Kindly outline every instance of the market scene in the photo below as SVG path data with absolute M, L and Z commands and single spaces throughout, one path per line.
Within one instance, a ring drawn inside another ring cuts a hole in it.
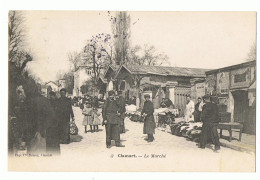
M 67 53 L 67 61 L 70 65 L 70 70 L 65 72 L 56 72 L 56 78 L 44 81 L 31 72 L 30 65 L 37 56 L 19 47 L 22 37 L 17 39 L 23 21 L 19 19 L 24 13 L 17 11 L 9 11 L 9 100 L 8 133 L 8 146 L 9 156 L 15 157 L 25 153 L 29 156 L 37 156 L 37 154 L 44 154 L 54 156 L 82 153 L 90 154 L 94 152 L 93 156 L 107 152 L 117 152 L 117 158 L 151 149 L 156 153 L 164 149 L 168 152 L 185 156 L 186 152 L 190 151 L 197 157 L 212 154 L 212 161 L 217 160 L 220 155 L 226 162 L 234 161 L 229 159 L 231 154 L 242 158 L 236 162 L 249 164 L 248 169 L 255 165 L 251 163 L 255 156 L 256 112 L 256 67 L 255 44 L 251 49 L 246 59 L 238 63 L 234 62 L 226 66 L 221 64 L 217 68 L 179 67 L 165 63 L 171 61 L 165 53 L 154 53 L 156 50 L 154 46 L 144 45 L 144 55 L 139 55 L 140 47 L 130 47 L 130 25 L 140 24 L 141 20 L 131 19 L 128 12 L 103 12 L 111 24 L 112 33 L 98 33 L 92 36 L 85 44 L 81 52 Z M 38 71 L 48 76 L 43 69 Z M 158 155 L 162 158 L 167 155 L 162 154 Z

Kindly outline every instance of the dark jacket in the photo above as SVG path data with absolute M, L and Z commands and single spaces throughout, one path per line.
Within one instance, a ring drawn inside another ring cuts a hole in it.
M 58 99 L 59 119 L 62 121 L 70 121 L 70 117 L 73 118 L 74 116 L 74 114 L 72 108 L 71 101 L 67 98 L 60 98 Z
M 53 128 L 54 127 L 58 126 L 58 124 L 60 120 L 59 121 L 59 116 L 58 116 L 60 112 L 59 111 L 59 107 L 58 100 L 50 100 L 50 103 L 53 110 L 55 114 L 54 113 L 55 117 L 55 120 L 53 124 Z
M 220 121 L 219 115 L 219 111 L 217 105 L 211 102 L 207 102 L 206 105 L 205 103 L 202 109 L 201 117 L 201 121 L 204 123 L 219 123 Z
M 32 98 L 32 108 L 33 118 L 35 122 L 36 127 L 36 131 L 40 132 L 41 136 L 45 137 L 46 129 L 53 126 L 55 122 L 55 114 L 53 109 L 48 99 L 42 96 L 42 95 L 38 95 Z
M 120 108 L 119 112 L 122 114 L 126 112 L 126 108 L 125 107 L 126 103 L 125 102 L 125 98 L 121 96 L 120 95 L 117 101 L 118 101 L 118 104 Z
M 147 114 L 147 117 L 153 115 L 154 111 L 153 103 L 149 100 L 150 101 L 145 101 L 144 104 L 141 114 L 143 115 L 144 113 Z
M 141 114 L 143 115 L 144 113 L 147 114 L 147 115 L 144 120 L 144 124 L 143 133 L 146 134 L 154 134 L 155 132 L 155 128 L 156 126 L 153 114 L 154 112 L 154 107 L 152 102 L 150 101 L 145 101 L 144 104 Z
M 107 120 L 108 122 L 106 123 L 111 124 L 118 124 L 119 122 L 119 117 L 116 113 L 120 111 L 120 107 L 117 101 L 113 99 L 109 98 L 105 101 L 102 111 L 103 121 Z

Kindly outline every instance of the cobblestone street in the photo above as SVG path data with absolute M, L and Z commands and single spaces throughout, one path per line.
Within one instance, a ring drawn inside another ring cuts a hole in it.
M 110 149 L 105 148 L 105 131 L 104 126 L 99 126 L 99 132 L 92 133 L 90 132 L 84 133 L 84 127 L 82 124 L 83 115 L 78 107 L 74 107 L 74 111 L 76 119 L 76 123 L 79 129 L 79 135 L 71 137 L 72 143 L 65 145 L 61 145 L 61 157 L 71 157 L 75 156 L 76 159 L 70 159 L 73 161 L 84 161 L 91 164 L 91 166 L 87 165 L 87 169 L 82 168 L 82 170 L 105 171 L 107 167 L 116 171 L 129 169 L 129 171 L 136 171 L 148 169 L 148 166 L 154 170 L 167 171 L 221 171 L 225 168 L 225 171 L 250 171 L 254 170 L 254 153 L 245 153 L 222 147 L 218 154 L 213 151 L 213 146 L 209 146 L 204 150 L 198 148 L 195 142 L 189 141 L 182 137 L 178 137 L 156 129 L 155 138 L 155 142 L 149 143 L 144 140 L 146 136 L 142 132 L 143 124 L 138 122 L 133 122 L 129 120 L 125 120 L 126 132 L 120 136 L 123 144 L 127 147 L 123 148 L 118 148 L 114 146 Z M 152 154 L 159 155 L 155 160 Z M 236 164 L 235 169 L 232 165 Z M 107 164 L 110 159 L 109 165 Z

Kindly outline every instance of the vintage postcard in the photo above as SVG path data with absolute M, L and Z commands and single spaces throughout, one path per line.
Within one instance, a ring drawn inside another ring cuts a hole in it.
M 104 11 L 19 11 L 13 10 L 9 12 L 8 31 L 8 64 L 9 70 L 8 123 L 8 171 L 59 171 L 110 172 L 255 172 L 256 142 L 255 138 L 256 132 L 256 12 L 202 12 Z

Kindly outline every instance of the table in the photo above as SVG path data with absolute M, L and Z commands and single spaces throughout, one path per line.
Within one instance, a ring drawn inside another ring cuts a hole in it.
M 243 124 L 238 123 L 234 123 L 230 122 L 228 123 L 219 123 L 218 128 L 219 130 L 220 128 L 220 139 L 222 136 L 222 130 L 225 129 L 223 130 L 228 130 L 229 132 L 229 142 L 231 142 L 232 138 L 232 129 L 239 129 L 239 141 L 241 141 L 243 126 Z

